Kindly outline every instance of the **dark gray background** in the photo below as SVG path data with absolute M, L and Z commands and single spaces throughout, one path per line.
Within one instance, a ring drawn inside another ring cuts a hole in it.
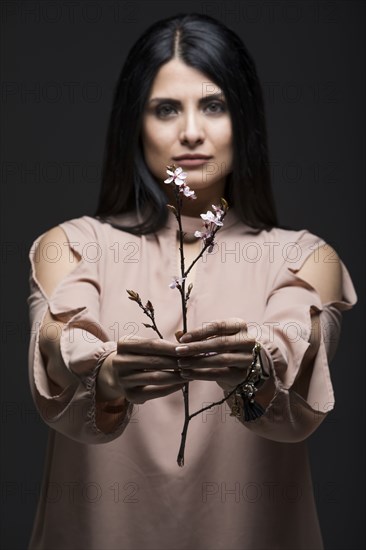
M 2 446 L 2 548 L 7 549 L 26 549 L 34 514 L 43 466 L 47 429 L 38 418 L 30 397 L 27 374 L 27 352 L 29 333 L 26 299 L 28 295 L 28 251 L 32 242 L 40 233 L 66 219 L 92 213 L 97 202 L 102 153 L 114 85 L 128 50 L 143 30 L 154 21 L 179 12 L 197 11 L 217 17 L 240 35 L 255 59 L 265 93 L 273 183 L 281 223 L 298 228 L 307 228 L 333 245 L 349 269 L 359 297 L 358 307 L 344 315 L 342 339 L 331 369 L 336 396 L 336 408 L 309 440 L 316 497 L 326 548 L 330 550 L 363 548 L 364 480 L 364 328 L 362 314 L 364 270 L 364 122 L 365 73 L 364 39 L 365 5 L 360 1 L 265 1 L 257 0 L 237 2 L 87 1 L 1 2 L 3 44 L 2 57 L 1 112 L 3 121 L 2 186 L 2 261 L 5 268 L 2 280 Z

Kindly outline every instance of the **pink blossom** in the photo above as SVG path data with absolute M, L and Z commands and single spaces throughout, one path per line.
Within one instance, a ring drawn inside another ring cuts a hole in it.
M 197 198 L 194 191 L 189 188 L 189 186 L 185 185 L 183 191 L 184 195 L 189 198 L 194 199 L 196 199 Z
M 206 241 L 211 237 L 212 237 L 213 233 L 209 231 L 204 232 L 196 231 L 195 231 L 194 235 L 197 237 L 202 239 Z
M 178 167 L 173 171 L 169 169 L 166 170 L 170 177 L 165 180 L 164 179 L 164 183 L 168 184 L 174 181 L 174 183 L 180 187 L 181 186 L 185 185 L 185 181 L 184 180 L 186 179 L 187 175 L 183 170 L 181 167 Z
M 215 244 L 214 239 L 215 230 L 215 226 L 223 226 L 221 219 L 224 214 L 224 210 L 212 204 L 212 208 L 214 209 L 215 215 L 213 212 L 209 211 L 205 214 L 200 215 L 204 221 L 205 231 L 197 231 L 193 234 L 198 238 L 202 238 L 204 245 L 208 245 L 207 252 L 211 253 Z
M 169 285 L 170 288 L 173 289 L 179 287 L 183 282 L 186 278 L 187 277 L 180 278 L 176 276 L 174 276 L 171 283 Z
M 212 205 L 212 207 L 216 213 L 217 216 L 221 221 L 223 214 L 224 216 L 224 212 L 221 208 L 214 205 Z
M 196 199 L 197 197 L 194 191 L 190 189 L 188 185 L 186 185 L 185 181 L 187 174 L 183 171 L 182 167 L 178 167 L 173 170 L 174 166 L 168 166 L 166 171 L 169 176 L 163 183 L 169 184 L 173 182 L 179 187 L 179 192 L 184 194 L 184 196 L 190 199 Z
M 202 214 L 200 215 L 202 219 L 211 223 L 213 223 L 218 226 L 222 226 L 224 222 L 220 221 L 220 215 L 216 216 L 210 211 L 206 211 L 208 212 L 206 214 Z

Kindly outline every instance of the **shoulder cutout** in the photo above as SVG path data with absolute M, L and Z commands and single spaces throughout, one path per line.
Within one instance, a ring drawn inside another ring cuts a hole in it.
M 44 233 L 41 238 L 38 244 L 35 265 L 35 272 L 38 280 L 49 298 L 53 291 L 58 285 L 62 279 L 68 275 L 76 266 L 79 262 L 81 258 L 70 246 L 66 235 L 61 227 L 57 226 Z
M 302 266 L 297 272 L 297 275 L 315 288 L 319 295 L 323 304 L 333 301 L 338 301 L 342 300 L 342 271 L 339 257 L 334 249 L 329 244 L 324 244 L 316 249 L 306 260 Z

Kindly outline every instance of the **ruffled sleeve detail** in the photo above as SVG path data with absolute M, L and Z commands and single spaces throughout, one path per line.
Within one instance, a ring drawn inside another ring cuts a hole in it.
M 30 292 L 28 300 L 31 328 L 31 336 L 29 348 L 29 378 L 33 399 L 42 418 L 50 427 L 68 437 L 82 443 L 106 443 L 121 435 L 126 427 L 132 414 L 133 404 L 125 400 L 121 400 L 121 405 L 111 406 L 107 403 L 96 402 L 96 378 L 102 363 L 107 356 L 117 349 L 117 342 L 109 340 L 107 332 L 99 321 L 99 303 L 101 288 L 97 256 L 85 255 L 86 248 L 98 248 L 98 240 L 89 218 L 85 217 L 60 224 L 69 239 L 64 246 L 69 246 L 80 255 L 81 259 L 48 298 L 36 277 L 35 265 L 39 252 L 37 246 L 42 235 L 32 243 L 29 255 L 31 265 L 30 276 Z M 45 363 L 39 347 L 40 328 L 48 308 L 54 318 L 65 323 L 60 336 L 60 350 L 64 363 L 74 379 L 67 388 L 59 389 L 48 376 Z M 53 249 L 52 258 L 57 257 Z
M 248 327 L 248 335 L 261 343 L 269 367 L 274 388 L 274 395 L 263 415 L 254 420 L 246 421 L 240 416 L 241 421 L 250 430 L 268 439 L 285 442 L 294 442 L 303 440 L 314 431 L 334 407 L 334 395 L 329 366 L 336 350 L 340 335 L 342 312 L 351 309 L 358 300 L 349 272 L 341 260 L 343 300 L 322 304 L 319 294 L 312 286 L 298 276 L 297 272 L 317 247 L 327 243 L 305 230 L 301 234 L 296 244 L 298 252 L 296 261 L 284 263 L 279 271 L 275 283 L 268 296 L 265 313 L 261 322 Z M 303 369 L 303 359 L 310 345 L 309 341 L 312 329 L 311 312 L 319 313 L 321 332 L 320 345 L 310 368 Z M 234 403 L 233 398 L 229 398 L 230 406 Z

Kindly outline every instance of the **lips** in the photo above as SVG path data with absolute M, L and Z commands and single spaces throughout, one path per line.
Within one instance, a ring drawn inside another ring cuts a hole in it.
M 184 155 L 173 157 L 173 160 L 179 161 L 182 160 L 207 160 L 213 157 L 211 156 L 204 155 L 198 154 L 184 154 Z
M 185 155 L 185 156 L 177 158 L 175 160 L 179 165 L 180 166 L 184 168 L 190 168 L 201 167 L 206 164 L 208 163 L 208 162 L 212 157 L 194 155 L 189 157 Z

